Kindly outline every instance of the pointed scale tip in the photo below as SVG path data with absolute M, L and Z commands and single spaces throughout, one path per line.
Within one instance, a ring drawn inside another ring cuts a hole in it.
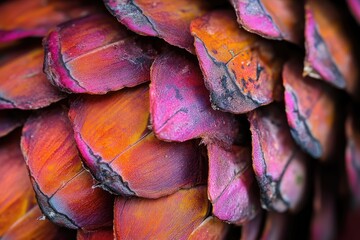
M 72 102 L 69 114 L 75 133 L 75 138 L 85 164 L 94 176 L 101 184 L 103 188 L 113 193 L 128 196 L 136 196 L 148 198 L 156 198 L 170 194 L 181 188 L 193 186 L 203 182 L 206 171 L 198 149 L 198 143 L 194 141 L 189 141 L 181 143 L 172 143 L 160 141 L 155 137 L 153 132 L 147 129 L 149 118 L 149 98 L 148 86 L 143 85 L 136 88 L 128 89 L 104 96 L 82 96 Z
M 65 107 L 57 106 L 50 109 L 43 110 L 36 113 L 31 116 L 26 123 L 23 129 L 21 144 L 26 163 L 29 169 L 30 174 L 39 204 L 45 216 L 50 220 L 62 226 L 75 229 L 79 228 L 84 229 L 91 230 L 111 225 L 112 221 L 112 211 L 113 197 L 100 189 L 91 189 L 94 181 L 89 173 L 83 169 L 80 157 L 77 150 L 70 122 L 67 116 L 68 111 Z
M 234 115 L 214 110 L 211 106 L 209 99 L 209 93 L 204 84 L 203 77 L 197 63 L 193 57 L 180 51 L 169 51 L 159 55 L 155 60 L 151 69 L 150 100 L 150 109 L 152 128 L 156 136 L 161 139 L 167 141 L 184 141 L 196 138 L 202 138 L 206 144 L 216 142 L 222 145 L 231 145 L 238 131 L 238 124 Z
M 109 16 L 100 14 L 95 14 L 89 16 L 77 19 L 60 25 L 51 32 L 44 41 L 45 51 L 44 70 L 52 84 L 64 91 L 71 93 L 79 93 L 104 94 L 110 91 L 115 91 L 127 87 L 133 87 L 149 80 L 150 67 L 157 53 L 153 46 L 151 39 L 144 39 L 132 33 Z
M 351 39 L 351 33 L 346 32 L 344 27 L 346 24 L 342 15 L 342 11 L 334 5 L 332 1 L 324 0 L 311 1 L 307 0 L 306 3 L 305 41 L 306 53 L 304 70 L 304 74 L 314 77 L 320 78 L 338 88 L 345 89 L 356 98 L 358 98 L 358 93 L 360 88 L 358 64 L 355 55 L 356 51 Z
M 207 145 L 209 160 L 208 196 L 213 206 L 213 214 L 220 219 L 227 222 L 235 224 L 241 224 L 254 218 L 260 209 L 260 203 L 258 199 L 258 190 L 256 186 L 256 182 L 251 165 L 250 149 L 244 147 L 234 146 L 230 149 L 224 149 L 215 144 Z
M 325 84 L 309 77 L 302 77 L 302 62 L 298 59 L 293 59 L 284 65 L 283 74 L 283 79 L 285 90 L 285 104 L 287 119 L 291 130 L 291 134 L 293 138 L 300 147 L 315 158 L 327 159 L 334 154 L 337 136 L 339 131 L 339 123 L 337 115 L 342 113 L 338 108 L 338 94 L 331 88 Z
M 209 13 L 192 21 L 191 26 L 191 32 L 195 39 L 195 45 L 196 51 L 204 77 L 206 87 L 209 88 L 211 101 L 215 108 L 223 111 L 235 113 L 244 113 L 252 110 L 262 105 L 268 104 L 277 98 L 278 93 L 281 88 L 280 82 L 281 58 L 276 54 L 270 42 L 263 39 L 240 28 L 236 22 L 236 18 L 230 11 L 218 10 Z
M 266 38 L 281 40 L 286 40 L 298 44 L 302 44 L 304 26 L 303 22 L 304 14 L 303 1 L 297 1 L 287 0 L 283 1 L 261 0 L 250 1 L 248 0 L 232 0 L 231 2 L 236 12 L 239 24 L 245 29 Z
M 155 36 L 163 39 L 172 45 L 185 49 L 190 52 L 194 52 L 193 39 L 189 31 L 189 27 L 191 20 L 202 15 L 210 8 L 210 4 L 205 1 L 197 0 L 179 0 L 175 1 L 163 0 L 156 1 L 142 0 L 129 1 L 121 0 L 104 0 L 106 6 L 110 12 L 112 14 L 123 24 L 131 30 L 139 34 L 149 36 Z
M 252 154 L 254 171 L 260 188 L 262 204 L 264 208 L 280 212 L 284 212 L 290 209 L 294 211 L 301 207 L 306 198 L 307 190 L 307 156 L 301 151 L 293 140 L 288 126 L 283 108 L 280 104 L 273 104 L 258 109 L 248 114 L 252 136 Z

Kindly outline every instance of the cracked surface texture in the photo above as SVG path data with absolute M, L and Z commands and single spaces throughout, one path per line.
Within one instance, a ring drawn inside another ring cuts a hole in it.
M 190 187 L 204 181 L 204 166 L 197 147 L 197 142 L 189 141 L 182 143 L 171 143 L 158 140 L 148 128 L 149 122 L 149 89 L 147 85 L 142 85 L 135 88 L 124 90 L 104 96 L 82 96 L 72 102 L 69 114 L 75 133 L 75 138 L 80 151 L 84 158 L 84 162 L 96 179 L 100 182 L 100 186 L 113 193 L 128 196 L 137 196 L 149 198 L 158 198 L 173 193 L 181 188 Z
M 209 92 L 205 87 L 203 77 L 194 57 L 188 54 L 186 55 L 179 51 L 174 51 L 161 54 L 153 63 L 151 71 L 150 98 L 150 108 L 153 130 L 156 136 L 165 141 L 184 141 L 200 137 L 205 144 L 217 142 L 220 145 L 231 145 L 238 131 L 238 123 L 233 115 L 212 109 L 209 99 Z
M 191 26 L 191 30 L 192 34 L 195 38 L 195 46 L 201 69 L 203 73 L 206 86 L 210 92 L 210 96 L 213 108 L 228 112 L 237 113 L 244 113 L 252 110 L 262 105 L 270 104 L 277 96 L 280 85 L 279 81 L 280 73 L 281 59 L 276 58 L 274 50 L 269 42 L 261 39 L 257 36 L 239 28 L 234 15 L 229 11 L 214 11 L 192 21 Z
M 283 212 L 289 209 L 294 210 L 298 208 L 304 199 L 307 179 L 306 162 L 306 155 L 300 150 L 292 139 L 285 115 L 282 111 L 282 106 L 274 103 L 270 105 L 249 113 L 250 128 L 252 135 L 252 146 L 253 166 L 260 189 L 263 207 L 280 212 Z
M 159 0 L 155 1 L 149 0 L 104 0 L 106 6 L 111 13 L 123 24 L 133 31 L 141 35 L 154 36 L 162 38 L 167 42 L 178 47 L 186 49 L 190 52 L 194 52 L 193 39 L 190 33 L 189 27 L 191 20 L 204 14 L 209 7 L 209 5 L 206 1 L 196 0 L 179 0 L 175 1 L 171 0 Z
M 293 59 L 285 64 L 283 72 L 283 79 L 285 90 L 285 104 L 287 117 L 292 135 L 297 144 L 314 158 L 328 159 L 331 156 L 335 148 L 336 138 L 338 130 L 337 125 L 338 106 L 337 102 L 337 93 L 325 84 L 311 78 L 302 76 L 302 62 L 298 59 Z

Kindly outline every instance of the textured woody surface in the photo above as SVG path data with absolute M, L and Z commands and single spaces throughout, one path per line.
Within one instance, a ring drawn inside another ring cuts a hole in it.
M 273 104 L 266 107 L 261 108 L 249 113 L 248 117 L 250 122 L 250 128 L 252 135 L 252 146 L 253 166 L 260 188 L 263 207 L 280 212 L 283 212 L 289 209 L 294 210 L 300 207 L 304 199 L 306 192 L 307 175 L 306 166 L 306 156 L 300 150 L 291 137 L 290 130 L 287 124 L 286 117 L 281 105 L 277 104 Z
M 62 229 L 58 226 L 54 225 L 53 223 L 48 220 L 38 220 L 43 215 L 39 207 L 36 205 L 24 215 L 16 221 L 6 233 L 2 236 L 1 240 L 25 240 L 34 239 L 38 240 L 65 239 L 70 236 L 66 236 L 66 230 Z
M 306 77 L 302 77 L 302 63 L 294 59 L 285 64 L 283 72 L 283 79 L 285 90 L 285 99 L 286 113 L 292 136 L 297 143 L 308 153 L 313 157 L 325 159 L 330 157 L 334 153 L 339 120 L 337 121 L 337 96 L 336 92 L 325 84 L 317 80 Z
M 238 21 L 242 27 L 251 32 L 256 33 L 266 38 L 281 40 L 285 40 L 299 44 L 302 44 L 304 27 L 303 23 L 304 13 L 303 4 L 305 3 L 301 0 L 293 1 L 295 0 L 232 0 L 231 2 L 236 12 Z
M 40 37 L 45 36 L 50 29 L 60 23 L 77 17 L 84 16 L 94 11 L 94 9 L 91 4 L 85 3 L 88 1 L 75 1 L 67 0 L 63 1 L 59 0 L 50 0 L 46 1 L 40 0 L 34 0 L 30 1 L 24 0 L 4 1 L 0 6 L 0 42 L 12 41 L 26 37 Z
M 189 235 L 198 227 L 207 216 L 209 209 L 209 204 L 206 195 L 206 186 L 199 186 L 191 189 L 183 189 L 171 195 L 159 199 L 123 198 L 117 198 L 115 202 L 114 213 L 114 226 L 115 238 L 120 239 L 188 239 Z
M 355 101 L 360 100 L 359 45 L 360 0 L 102 0 L 0 0 L 0 240 L 143 239 L 243 239 L 318 239 L 323 240 L 359 238 L 360 200 L 360 110 Z M 284 61 L 300 54 L 302 59 L 292 62 Z M 27 118 L 20 146 L 20 129 Z M 41 38 L 48 33 L 43 42 L 47 54 L 40 47 Z M 111 13 L 98 15 L 106 6 Z M 72 228 L 64 234 L 62 226 Z M 93 2 L 104 5 L 93 8 Z
M 230 225 L 216 218 L 217 217 L 210 216 L 203 221 L 190 235 L 188 239 L 189 240 L 218 240 L 225 239 L 230 227 Z
M 209 101 L 209 93 L 204 84 L 202 75 L 197 63 L 193 57 L 180 51 L 173 51 L 161 54 L 154 62 L 151 71 L 150 98 L 150 110 L 153 130 L 157 137 L 166 141 L 184 141 L 195 138 L 201 138 L 204 143 L 218 142 L 222 145 L 231 145 L 233 140 L 236 136 L 238 128 L 234 115 L 213 110 Z
M 204 173 L 201 158 L 197 149 L 197 143 L 192 141 L 181 143 L 170 143 L 161 141 L 155 138 L 153 132 L 148 129 L 149 119 L 149 95 L 148 86 L 144 85 L 135 88 L 125 90 L 104 96 L 82 96 L 72 103 L 69 115 L 74 127 L 77 144 L 88 167 L 103 188 L 117 194 L 150 198 L 156 198 L 173 193 L 181 188 L 195 185 L 203 180 L 202 174 Z
M 210 98 L 214 108 L 229 112 L 238 113 L 244 113 L 271 102 L 277 97 L 277 91 L 281 88 L 279 83 L 281 59 L 277 58 L 271 43 L 256 36 L 240 28 L 234 15 L 229 11 L 214 11 L 192 21 L 191 26 L 191 32 L 195 39 L 195 45 L 196 51 L 204 77 L 206 86 L 210 92 Z
M 42 71 L 42 67 L 44 56 L 42 48 L 36 48 L 22 54 L 0 66 L 0 109 L 11 109 L 15 108 L 22 109 L 38 109 L 49 105 L 64 98 L 65 94 L 61 92 L 51 85 L 46 78 L 46 76 Z
M 150 94 L 151 113 L 154 132 L 163 139 L 173 141 L 182 141 L 193 138 L 200 137 L 207 144 L 210 164 L 209 179 L 209 196 L 214 207 L 213 214 L 223 220 L 238 224 L 251 218 L 255 215 L 259 207 L 254 188 L 255 183 L 250 165 L 250 154 L 246 149 L 230 148 L 238 132 L 238 125 L 233 115 L 213 110 L 207 98 L 208 93 L 203 84 L 201 72 L 190 57 L 182 56 L 176 52 L 161 54 L 155 61 L 152 67 L 151 77 Z
M 349 93 L 354 94 L 359 90 L 359 71 L 357 66 L 357 62 L 355 58 L 355 51 L 351 41 L 351 36 L 345 32 L 343 25 L 342 16 L 336 7 L 332 5 L 331 1 L 325 0 L 320 0 L 312 1 L 308 0 L 306 6 L 305 44 L 306 50 L 306 56 L 305 61 L 304 74 L 309 75 L 316 78 L 320 78 L 339 88 L 346 89 Z
M 1 184 L 0 193 L 0 237 L 9 230 L 10 227 L 20 218 L 25 215 L 28 210 L 35 204 L 35 196 L 33 192 L 25 163 L 19 146 L 20 135 L 17 131 L 6 137 L 0 139 L 0 180 Z
M 144 39 L 132 33 L 110 16 L 97 14 L 71 21 L 60 25 L 50 33 L 44 41 L 45 49 L 45 55 L 44 70 L 52 84 L 67 92 L 78 93 L 104 94 L 110 91 L 114 91 L 126 87 L 135 86 L 149 80 L 150 67 L 153 60 L 157 53 L 152 46 L 152 41 L 149 39 Z
M 45 216 L 52 221 L 62 226 L 76 229 L 80 228 L 88 230 L 93 230 L 105 226 L 111 226 L 112 222 L 112 211 L 113 199 L 109 194 L 98 188 L 92 188 L 95 183 L 90 174 L 83 169 L 80 157 L 77 150 L 70 122 L 67 116 L 67 109 L 63 107 L 55 107 L 50 109 L 41 111 L 29 118 L 24 127 L 21 143 L 23 153 L 28 166 L 34 189 L 36 193 L 38 202 Z
M 236 146 L 235 145 L 228 149 L 225 149 L 215 144 L 209 144 L 207 147 L 208 151 L 209 163 L 208 196 L 213 206 L 213 214 L 221 220 L 226 221 L 230 223 L 241 224 L 254 218 L 258 212 L 260 207 L 260 203 L 258 199 L 258 190 L 256 186 L 256 182 L 251 165 L 251 158 L 250 151 L 248 148 Z
M 179 0 L 175 1 L 171 0 L 160 0 L 156 1 L 148 0 L 104 0 L 106 6 L 110 12 L 112 14 L 123 24 L 131 30 L 142 35 L 162 37 L 167 42 L 178 47 L 183 48 L 193 53 L 194 49 L 193 44 L 193 39 L 190 33 L 189 27 L 191 20 L 204 14 L 209 7 L 208 1 L 196 0 Z

